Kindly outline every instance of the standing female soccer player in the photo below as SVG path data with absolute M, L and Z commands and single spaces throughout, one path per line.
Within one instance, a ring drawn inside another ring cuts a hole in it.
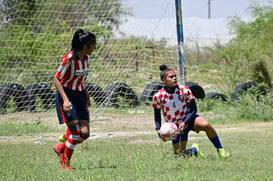
M 83 29 L 78 29 L 75 33 L 72 40 L 72 46 L 71 50 L 65 55 L 54 79 L 54 83 L 57 89 L 56 96 L 56 108 L 59 121 L 60 124 L 66 123 L 68 127 L 67 131 L 68 137 L 66 141 L 60 144 L 55 145 L 54 149 L 58 156 L 61 163 L 62 164 L 60 168 L 66 170 L 73 170 L 70 166 L 70 162 L 75 146 L 85 140 L 89 137 L 89 115 L 88 106 L 90 106 L 90 99 L 87 91 L 85 88 L 85 81 L 87 77 L 89 70 L 89 57 L 96 48 L 96 37 L 93 33 L 86 31 L 81 30 Z
M 165 86 L 153 96 L 154 119 L 155 120 L 156 130 L 160 137 L 161 117 L 161 110 L 163 111 L 164 117 L 166 122 L 171 122 L 175 123 L 180 131 L 176 139 L 172 141 L 174 152 L 176 154 L 182 153 L 184 155 L 192 155 L 192 153 L 197 156 L 204 156 L 201 152 L 197 143 L 193 144 L 192 148 L 186 150 L 186 146 L 188 138 L 188 133 L 192 130 L 198 133 L 200 131 L 205 131 L 208 138 L 213 144 L 217 150 L 219 157 L 224 158 L 229 157 L 229 153 L 225 151 L 216 132 L 209 122 L 204 118 L 197 114 L 197 109 L 194 96 L 188 87 L 177 84 L 177 80 L 176 73 L 165 65 L 161 65 L 160 68 L 161 72 L 160 77 Z

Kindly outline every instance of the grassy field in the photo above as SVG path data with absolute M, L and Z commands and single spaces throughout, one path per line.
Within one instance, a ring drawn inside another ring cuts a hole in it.
M 20 181 L 65 180 L 70 181 L 103 180 L 107 181 L 112 180 L 116 181 L 124 180 L 128 181 L 157 180 L 163 181 L 176 180 L 205 180 L 209 181 L 228 180 L 273 180 L 273 169 L 272 165 L 273 148 L 272 139 L 273 135 L 272 96 L 263 97 L 258 101 L 254 101 L 253 97 L 248 95 L 235 103 L 228 102 L 224 103 L 212 100 L 197 101 L 199 113 L 210 121 L 219 134 L 224 146 L 232 155 L 228 160 L 219 159 L 215 149 L 204 133 L 191 133 L 188 144 L 188 148 L 195 142 L 199 144 L 201 150 L 207 158 L 192 158 L 176 157 L 172 154 L 172 147 L 170 142 L 161 142 L 158 138 L 154 129 L 153 113 L 150 106 L 142 105 L 134 109 L 128 108 L 97 110 L 91 106 L 91 136 L 86 142 L 77 146 L 70 165 L 76 170 L 70 172 L 62 171 L 57 156 L 53 150 L 54 145 L 58 143 L 58 136 L 65 132 L 66 127 L 58 125 L 55 111 L 30 113 L 24 112 L 17 114 L 0 115 L 0 181 Z M 206 91 L 216 91 L 220 86 L 216 86 L 217 79 L 211 80 L 200 82 L 208 87 L 204 87 Z M 192 75 L 188 75 L 193 81 L 199 79 Z M 205 75 L 203 80 L 208 80 Z
M 11 180 L 100 180 L 187 180 L 273 180 L 272 156 L 273 148 L 272 140 L 273 134 L 273 122 L 267 122 L 237 123 L 227 124 L 214 124 L 214 126 L 220 136 L 224 146 L 232 155 L 229 159 L 223 160 L 218 157 L 215 149 L 206 137 L 204 133 L 197 134 L 191 132 L 188 146 L 196 142 L 200 145 L 200 149 L 206 156 L 206 158 L 199 158 L 193 157 L 189 158 L 177 157 L 173 156 L 170 142 L 161 142 L 157 137 L 154 130 L 154 124 L 151 116 L 125 117 L 118 119 L 108 119 L 97 121 L 93 121 L 91 128 L 91 137 L 84 143 L 76 147 L 72 160 L 71 166 L 76 169 L 70 173 L 59 169 L 60 165 L 57 157 L 52 148 L 58 142 L 57 137 L 66 130 L 64 126 L 57 127 L 55 121 L 41 122 L 35 121 L 26 123 L 7 121 L 1 120 L 0 129 L 0 158 L 1 162 L 0 167 L 0 180 L 6 181 Z

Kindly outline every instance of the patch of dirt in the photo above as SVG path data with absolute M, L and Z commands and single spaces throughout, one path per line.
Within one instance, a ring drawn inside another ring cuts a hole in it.
M 155 137 L 151 139 L 136 139 L 129 142 L 130 143 L 134 144 L 145 143 L 155 143 L 160 141 L 157 136 L 155 131 L 152 129 L 153 131 L 122 131 L 100 132 L 91 132 L 89 139 L 93 140 L 98 139 L 107 139 L 115 137 L 121 137 L 125 136 L 128 137 L 132 137 L 142 135 L 154 135 Z M 267 122 L 265 123 L 252 123 L 244 124 L 222 125 L 217 125 L 213 128 L 215 128 L 217 132 L 221 133 L 222 132 L 231 132 L 229 133 L 236 132 L 256 132 L 260 131 L 269 130 L 273 131 L 273 123 L 271 122 Z M 14 144 L 22 142 L 32 142 L 35 144 L 44 144 L 43 142 L 46 140 L 55 141 L 53 140 L 57 141 L 61 133 L 42 133 L 44 134 L 34 135 L 12 136 L 0 136 L 0 143 L 12 143 Z M 197 138 L 194 133 L 189 136 L 189 139 L 203 139 L 203 137 L 198 136 Z

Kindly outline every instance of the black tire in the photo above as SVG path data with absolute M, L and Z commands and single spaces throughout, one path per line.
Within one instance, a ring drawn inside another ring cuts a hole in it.
M 87 83 L 86 88 L 90 97 L 92 97 L 96 104 L 98 105 L 102 104 L 105 98 L 104 96 L 104 92 L 102 88 L 101 87 L 94 84 L 88 84 Z
M 164 84 L 159 82 L 152 82 L 146 86 L 142 93 L 141 98 L 141 102 L 148 104 L 152 101 L 154 94 L 160 90 L 162 88 Z
M 105 96 L 104 104 L 108 106 L 113 106 L 117 107 L 119 106 L 118 99 L 120 97 L 122 97 L 125 102 L 134 107 L 140 104 L 136 94 L 134 90 L 124 83 L 115 83 L 115 84 L 108 86 L 104 91 L 104 98 Z
M 205 94 L 204 89 L 197 83 L 191 82 L 187 82 L 186 81 L 185 86 L 189 87 L 189 88 L 193 94 L 196 98 L 201 99 L 205 98 Z
M 55 107 L 55 94 L 48 85 L 47 85 L 43 83 L 36 83 L 38 84 L 33 84 L 29 85 L 26 89 L 28 96 L 29 96 L 28 105 L 30 111 L 35 111 L 36 98 L 37 96 L 41 99 L 43 104 L 46 109 L 50 109 Z
M 241 96 L 248 92 L 254 95 L 255 94 L 258 100 L 261 95 L 266 95 L 267 93 L 266 88 L 262 86 L 257 86 L 259 85 L 255 82 L 252 81 L 248 82 L 242 83 L 236 86 L 234 91 L 231 96 L 231 100 L 234 101 L 238 100 L 240 97 Z
M 6 83 L 8 84 L 4 84 L 0 89 L 0 107 L 3 112 L 6 112 L 7 102 L 11 96 L 12 97 L 13 97 L 16 103 L 16 109 L 17 111 L 21 111 L 26 110 L 27 105 L 28 95 L 26 94 L 26 90 L 21 85 L 13 83 Z
M 228 97 L 225 95 L 220 93 L 214 92 L 210 92 L 212 93 L 207 93 L 206 96 L 206 98 L 211 99 L 218 100 L 224 102 L 226 102 Z

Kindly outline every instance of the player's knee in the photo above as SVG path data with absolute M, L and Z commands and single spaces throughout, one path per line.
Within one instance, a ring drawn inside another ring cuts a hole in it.
M 88 132 L 82 132 L 80 136 L 80 138 L 78 142 L 79 144 L 88 139 L 90 135 L 90 133 Z
M 68 139 L 69 143 L 70 143 L 74 145 L 76 145 L 77 144 L 79 139 L 80 139 L 80 130 L 76 130 L 78 131 L 71 131 L 71 133 Z
M 203 125 L 204 129 L 207 130 L 213 129 L 210 123 L 209 122 L 205 122 Z
M 195 127 L 196 127 L 198 131 L 208 131 L 212 129 L 213 129 L 213 128 L 209 122 L 205 119 L 201 117 L 198 117 L 196 123 L 195 122 Z
M 90 137 L 90 133 L 88 132 L 83 133 L 82 131 L 81 135 L 81 139 L 82 138 L 85 140 L 89 138 Z

